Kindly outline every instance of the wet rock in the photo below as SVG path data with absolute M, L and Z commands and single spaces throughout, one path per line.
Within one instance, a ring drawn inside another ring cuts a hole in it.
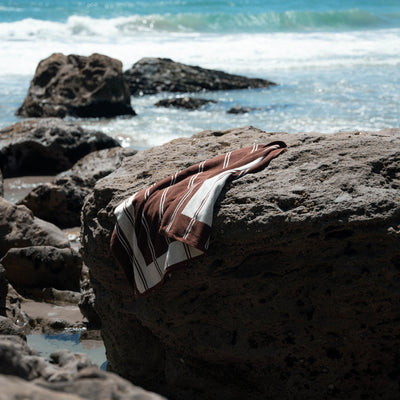
M 17 204 L 23 204 L 33 211 L 34 215 L 40 218 L 53 223 L 62 228 L 80 226 L 80 215 L 84 199 L 90 192 L 97 181 L 115 170 L 121 163 L 125 157 L 136 154 L 136 150 L 133 150 L 119 147 L 92 152 L 80 160 L 70 169 L 56 176 L 53 182 L 40 185 L 35 188 Z
M 70 168 L 81 158 L 94 151 L 108 148 L 119 147 L 119 142 L 101 132 L 85 130 L 74 123 L 68 123 L 55 118 L 23 121 L 6 128 L 0 129 L 0 167 L 5 178 L 26 175 L 53 175 Z
M 26 97 L 16 114 L 25 117 L 64 117 L 68 115 L 80 117 L 113 117 L 119 115 L 135 115 L 130 103 L 130 97 L 129 90 L 124 80 L 122 72 L 122 63 L 118 60 L 99 54 L 93 54 L 88 57 L 76 55 L 66 55 L 59 53 L 55 53 L 41 61 L 37 68 Z
M 65 234 L 58 228 L 52 224 L 35 217 L 31 211 L 24 206 L 18 206 L 11 203 L 0 197 L 0 257 L 3 257 L 10 248 L 18 248 L 32 246 L 51 246 L 61 248 L 69 248 L 70 244 Z
M 169 92 L 198 92 L 204 90 L 225 90 L 255 88 L 267 88 L 276 84 L 267 80 L 250 78 L 226 73 L 222 71 L 207 69 L 196 66 L 182 64 L 166 58 L 142 58 L 124 73 L 125 78 L 128 83 L 131 95 L 152 94 L 168 91 Z
M 224 131 L 207 131 L 138 153 L 135 157 L 126 160 L 117 171 L 101 180 L 86 200 L 83 212 L 82 244 L 85 262 L 90 270 L 110 369 L 131 381 L 175 399 L 260 399 L 327 398 L 333 395 L 342 398 L 394 398 L 398 397 L 399 355 L 392 343 L 397 343 L 400 327 L 396 305 L 400 302 L 398 286 L 400 273 L 400 129 L 390 129 L 377 132 L 344 132 L 333 134 L 269 134 L 251 127 Z M 164 285 L 142 298 L 135 300 L 126 278 L 109 251 L 109 241 L 115 221 L 113 210 L 123 199 L 178 170 L 216 155 L 256 143 L 267 143 L 274 140 L 284 140 L 289 146 L 288 150 L 273 161 L 266 170 L 240 178 L 226 187 L 215 206 L 212 236 L 207 256 L 174 273 Z
M 164 99 L 159 101 L 154 106 L 161 107 L 165 107 L 169 108 L 170 107 L 181 108 L 189 110 L 196 110 L 202 107 L 207 104 L 212 103 L 216 103 L 216 101 L 207 99 L 196 98 L 188 97 L 179 97 L 175 98 Z
M 82 265 L 82 261 L 79 253 L 70 248 L 59 248 L 48 246 L 31 246 L 22 248 L 11 248 L 1 260 L 1 262 L 5 269 L 7 278 L 14 287 L 23 288 L 54 288 L 62 290 L 80 291 L 80 280 Z
M 231 108 L 226 112 L 229 114 L 243 114 L 248 113 L 254 110 L 254 108 L 248 107 L 239 106 L 235 106 Z

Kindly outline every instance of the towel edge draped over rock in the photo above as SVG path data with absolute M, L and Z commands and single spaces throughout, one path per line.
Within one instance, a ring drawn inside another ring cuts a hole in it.
M 111 251 L 125 272 L 136 298 L 146 293 L 162 284 L 170 271 L 186 265 L 189 260 L 205 255 L 208 248 L 215 202 L 226 183 L 238 178 L 248 173 L 258 172 L 268 166 L 269 162 L 283 152 L 287 147 L 283 141 L 276 141 L 265 145 L 258 144 L 226 153 L 193 165 L 161 180 L 129 197 L 118 205 L 115 210 L 116 221 L 111 240 Z

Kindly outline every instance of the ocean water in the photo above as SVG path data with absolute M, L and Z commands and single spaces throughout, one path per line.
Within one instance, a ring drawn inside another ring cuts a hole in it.
M 341 0 L 320 2 L 313 0 L 284 1 L 240 0 L 117 0 L 112 2 L 104 0 L 0 0 L 0 128 L 20 120 L 14 113 L 24 99 L 38 62 L 55 52 L 86 55 L 98 52 L 121 60 L 125 70 L 142 57 L 168 57 L 176 61 L 274 81 L 278 86 L 266 89 L 198 93 L 193 95 L 218 101 L 197 111 L 156 108 L 153 103 L 172 94 L 165 93 L 152 96 L 132 97 L 132 105 L 139 116 L 108 119 L 93 119 L 77 120 L 84 126 L 99 129 L 121 140 L 124 145 L 140 148 L 161 144 L 176 137 L 188 136 L 205 129 L 226 129 L 239 126 L 252 125 L 268 131 L 309 132 L 314 131 L 330 133 L 340 130 L 374 130 L 400 126 L 400 0 Z M 247 114 L 235 115 L 225 113 L 232 106 L 254 107 L 254 111 Z
M 46 334 L 33 334 L 27 335 L 27 344 L 38 352 L 43 358 L 50 359 L 50 354 L 61 349 L 67 350 L 73 353 L 82 353 L 87 355 L 93 363 L 102 369 L 106 371 L 107 360 L 105 354 L 105 350 L 104 345 L 100 342 L 96 342 L 92 341 L 89 346 L 85 342 L 80 340 L 80 333 L 66 332 L 52 335 Z

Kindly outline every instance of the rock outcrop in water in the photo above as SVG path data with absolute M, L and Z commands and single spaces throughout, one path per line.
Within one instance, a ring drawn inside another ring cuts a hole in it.
M 157 102 L 154 106 L 160 107 L 164 107 L 168 108 L 171 107 L 184 109 L 191 110 L 196 110 L 210 103 L 216 103 L 216 101 L 208 99 L 197 98 L 187 97 L 179 97 L 173 98 L 163 99 Z
M 267 88 L 276 84 L 270 81 L 262 79 L 250 78 L 226 73 L 222 71 L 208 69 L 197 66 L 193 66 L 179 63 L 167 58 L 152 58 L 148 57 L 140 60 L 124 73 L 125 78 L 129 86 L 130 91 L 132 95 L 151 94 L 162 92 L 198 92 L 204 90 L 226 90 L 256 88 Z
M 101 132 L 86 130 L 73 123 L 68 123 L 56 118 L 32 120 L 20 122 L 0 130 L 0 168 L 5 178 L 26 175 L 52 175 L 70 168 L 76 162 L 87 154 L 94 151 L 108 148 L 119 147 L 119 143 L 114 139 Z
M 82 233 L 85 263 L 89 266 L 96 295 L 96 309 L 102 321 L 102 334 L 106 347 L 110 368 L 135 383 L 175 399 L 294 399 L 350 398 L 393 399 L 398 397 L 399 351 L 396 346 L 400 332 L 398 316 L 400 265 L 400 130 L 322 134 L 268 134 L 252 127 L 221 132 L 208 131 L 141 152 L 127 161 L 115 172 L 99 182 L 85 203 Z M 255 143 L 267 143 L 273 140 L 284 140 L 290 147 L 264 171 L 243 177 L 228 185 L 222 193 L 214 211 L 213 231 L 208 256 L 171 275 L 166 284 L 145 297 L 134 300 L 126 278 L 109 251 L 109 240 L 114 225 L 113 208 L 128 196 L 179 169 L 219 154 Z
M 64 117 L 68 115 L 79 117 L 111 117 L 119 115 L 136 115 L 130 104 L 130 96 L 128 87 L 124 80 L 122 69 L 122 63 L 118 60 L 99 54 L 93 54 L 88 57 L 76 55 L 66 55 L 59 53 L 55 53 L 41 61 L 37 68 L 26 97 L 16 114 L 25 117 Z

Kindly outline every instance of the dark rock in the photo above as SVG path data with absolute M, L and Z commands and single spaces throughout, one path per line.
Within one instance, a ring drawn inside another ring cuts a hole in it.
M 349 398 L 394 399 L 398 397 L 399 353 L 393 346 L 400 334 L 400 323 L 396 306 L 400 301 L 399 283 L 400 275 L 400 129 L 329 134 L 270 134 L 251 127 L 221 132 L 208 131 L 141 152 L 124 162 L 119 169 L 99 182 L 84 204 L 82 242 L 85 262 L 90 269 L 110 369 L 138 384 L 176 399 L 290 399 L 297 398 L 318 399 L 332 397 Z M 180 169 L 218 154 L 257 143 L 267 143 L 274 140 L 284 140 L 290 147 L 264 171 L 242 177 L 226 187 L 216 205 L 210 247 L 207 256 L 174 273 L 164 285 L 147 296 L 134 300 L 126 278 L 109 251 L 109 240 L 115 222 L 113 208 L 126 197 Z
M 100 131 L 87 131 L 75 124 L 65 122 L 59 119 L 53 118 L 49 119 L 24 121 L 0 130 L 0 167 L 5 178 L 26 175 L 53 175 L 70 168 L 81 158 L 94 151 L 109 148 L 118 147 L 120 143 Z
M 88 321 L 89 325 L 91 329 L 100 329 L 101 325 L 101 321 L 95 309 L 95 296 L 94 291 L 92 287 L 87 287 L 82 293 L 81 299 L 79 303 L 79 308 L 82 314 Z
M 55 53 L 41 61 L 38 66 L 26 97 L 16 114 L 25 117 L 64 117 L 68 115 L 80 117 L 111 117 L 119 115 L 135 115 L 130 103 L 130 96 L 128 87 L 124 80 L 122 72 L 122 63 L 118 60 L 99 54 L 93 54 L 88 57 L 76 55 L 64 55 L 60 53 Z
M 185 65 L 166 58 L 142 58 L 128 70 L 124 72 L 125 78 L 128 83 L 131 95 L 151 94 L 168 91 L 169 92 L 198 92 L 204 90 L 225 90 L 255 88 L 265 88 L 276 84 L 267 80 L 250 78 L 226 73 L 222 71 L 207 69 L 196 66 Z
M 0 196 L 1 198 L 4 194 L 4 190 L 3 177 L 1 169 L 0 170 Z
M 229 114 L 243 114 L 248 113 L 254 110 L 254 109 L 250 107 L 236 106 L 231 108 L 226 112 Z
M 32 246 L 21 248 L 11 248 L 1 260 L 1 262 L 6 271 L 6 277 L 15 288 L 48 288 L 50 287 L 62 290 L 71 290 L 80 292 L 80 280 L 82 265 L 82 261 L 79 253 L 70 248 L 61 249 L 49 246 Z
M 4 268 L 0 263 L 0 316 L 6 316 L 6 305 L 8 289 L 8 282 L 5 274 L 5 270 Z
M 64 232 L 51 223 L 42 220 L 33 216 L 32 212 L 24 206 L 18 206 L 11 203 L 0 197 L 0 257 L 3 257 L 10 248 L 18 248 L 32 246 L 51 246 L 61 248 L 69 248 L 70 244 Z
M 92 152 L 79 161 L 70 169 L 56 176 L 54 182 L 40 185 L 35 188 L 23 199 L 18 203 L 26 206 L 33 211 L 34 215 L 40 218 L 53 223 L 62 228 L 80 226 L 80 215 L 84 199 L 90 192 L 97 181 L 115 170 L 121 163 L 125 157 L 136 154 L 136 150 L 125 149 L 121 147 L 108 149 Z
M 69 290 L 59 290 L 52 287 L 47 287 L 41 290 L 41 298 L 48 303 L 59 304 L 63 305 L 68 303 L 69 304 L 78 304 L 81 300 L 81 294 L 75 291 Z
M 200 108 L 209 103 L 216 103 L 216 101 L 207 99 L 196 98 L 188 97 L 178 97 L 176 98 L 164 99 L 157 102 L 154 106 L 161 107 L 169 107 L 182 108 L 190 110 L 195 110 Z
M 11 284 L 8 284 L 6 295 L 6 313 L 5 315 L 13 321 L 13 323 L 22 328 L 26 327 L 29 324 L 30 320 L 29 316 L 22 310 L 22 305 L 25 300 L 13 287 Z

